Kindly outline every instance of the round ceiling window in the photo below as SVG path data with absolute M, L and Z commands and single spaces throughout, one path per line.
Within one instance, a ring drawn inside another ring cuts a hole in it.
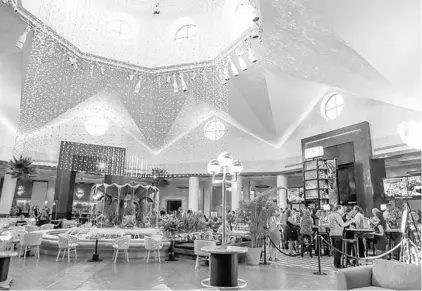
M 338 93 L 334 93 L 324 98 L 321 104 L 321 113 L 325 119 L 330 120 L 334 120 L 342 113 L 344 106 L 344 100 L 342 95 Z
M 93 136 L 100 136 L 104 135 L 107 131 L 109 127 L 108 121 L 104 118 L 100 117 L 90 117 L 85 123 L 85 128 L 88 133 Z
M 214 119 L 207 122 L 204 127 L 204 133 L 205 137 L 212 141 L 215 141 L 221 139 L 224 135 L 226 131 L 225 125 L 221 121 L 217 119 Z

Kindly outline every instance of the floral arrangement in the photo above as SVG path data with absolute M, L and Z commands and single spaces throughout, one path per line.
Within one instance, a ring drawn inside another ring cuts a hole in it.
M 173 237 L 177 234 L 182 230 L 182 223 L 179 219 L 172 215 L 165 215 L 162 220 L 162 227 L 164 232 L 167 237 Z
M 213 232 L 217 232 L 217 231 L 221 225 L 223 223 L 216 218 L 214 219 L 215 218 L 210 218 L 208 225 L 209 228 L 213 230 Z
M 207 229 L 207 224 L 205 220 L 202 215 L 198 214 L 190 213 L 188 214 L 183 214 L 180 219 L 182 230 L 187 233 L 198 232 L 202 231 L 206 229 Z
M 248 202 L 241 201 L 239 209 L 237 213 L 237 221 L 240 223 L 244 223 L 249 225 L 249 230 L 253 248 L 261 247 L 263 243 L 262 239 L 264 235 L 268 234 L 268 230 L 266 227 L 269 218 L 279 209 L 276 203 L 274 203 L 272 197 L 279 190 L 284 188 L 282 187 L 275 188 L 269 189 L 258 195 L 252 200 Z
M 28 179 L 29 179 L 36 176 L 37 174 L 35 167 L 31 158 L 25 157 L 21 155 L 18 160 L 16 157 L 13 157 L 13 160 L 10 160 L 8 165 L 9 169 L 6 174 L 10 174 L 13 178 Z

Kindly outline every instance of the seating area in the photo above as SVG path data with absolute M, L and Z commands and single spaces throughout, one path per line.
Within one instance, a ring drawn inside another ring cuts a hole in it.
M 0 0 L 0 290 L 394 290 L 420 288 L 420 267 L 422 263 L 422 27 L 422 0 Z

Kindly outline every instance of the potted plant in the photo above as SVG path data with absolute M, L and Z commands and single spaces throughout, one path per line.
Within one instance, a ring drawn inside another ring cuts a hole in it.
M 9 161 L 7 174 L 11 175 L 13 178 L 18 179 L 22 179 L 26 180 L 36 176 L 37 174 L 35 167 L 31 158 L 25 157 L 21 155 L 18 160 L 15 156 L 13 159 Z
M 237 212 L 237 221 L 240 223 L 247 224 L 249 229 L 251 241 L 251 245 L 248 249 L 247 258 L 249 264 L 258 265 L 260 260 L 261 248 L 264 242 L 263 239 L 268 231 L 266 227 L 269 219 L 279 208 L 276 203 L 273 202 L 272 197 L 281 187 L 279 188 L 272 188 L 258 195 L 252 200 L 248 202 L 241 201 L 240 206 Z
M 3 196 L 2 202 L 7 206 L 3 209 L 11 209 L 14 202 L 14 195 L 18 178 L 19 179 L 24 180 L 32 179 L 31 178 L 36 176 L 36 169 L 31 158 L 21 156 L 19 158 L 13 157 L 13 159 L 9 161 L 3 186 Z M 10 210 L 8 213 L 0 213 L 0 214 L 5 215 L 10 214 Z
M 174 247 L 174 241 L 176 234 L 180 233 L 180 232 L 182 228 L 182 224 L 180 220 L 174 216 L 172 215 L 167 215 L 163 217 L 162 222 L 162 227 L 165 238 L 166 237 L 171 240 L 171 245 L 169 249 L 169 256 L 168 260 L 170 261 L 174 261 L 175 260 Z
M 186 213 L 181 216 L 180 220 L 181 224 L 181 229 L 184 233 L 188 234 L 188 237 L 189 241 L 193 241 L 193 236 L 191 236 L 192 233 L 199 232 L 203 231 L 207 229 L 207 224 L 206 222 L 200 214 L 188 213 Z

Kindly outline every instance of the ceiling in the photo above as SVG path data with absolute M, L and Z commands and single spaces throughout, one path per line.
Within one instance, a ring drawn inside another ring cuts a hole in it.
M 69 138 L 84 135 L 84 142 L 103 143 L 116 146 L 144 147 L 153 153 L 158 154 L 211 118 L 216 117 L 265 143 L 281 147 L 321 98 L 333 91 L 375 100 L 414 110 L 421 111 L 420 65 L 421 57 L 420 0 L 407 0 L 405 5 L 394 0 L 351 1 L 343 0 L 299 1 L 289 0 L 257 1 L 263 27 L 262 43 L 253 42 L 253 51 L 259 61 L 253 65 L 247 60 L 248 70 L 240 73 L 238 78 L 232 77 L 226 86 L 217 85 L 222 103 L 228 102 L 219 108 L 210 103 L 210 96 L 199 90 L 201 79 L 191 80 L 191 72 L 186 79 L 189 91 L 174 93 L 171 84 L 158 90 L 151 85 L 143 87 L 139 95 L 132 94 L 136 81 L 123 88 L 118 78 L 106 71 L 106 85 L 97 68 L 92 78 L 85 73 L 79 75 L 80 90 L 65 98 L 67 104 L 61 111 L 48 106 L 58 102 L 60 93 L 54 86 L 68 82 L 59 78 L 59 71 L 50 70 L 49 86 L 38 94 L 46 98 L 45 106 L 31 116 L 25 123 L 32 126 L 30 137 L 42 144 L 47 139 L 60 139 L 65 135 Z M 154 1 L 134 0 L 75 1 L 71 6 L 68 1 L 23 0 L 23 6 L 71 41 L 83 51 L 140 65 L 154 67 L 212 58 L 244 32 L 246 26 L 237 20 L 233 22 L 227 9 L 229 1 L 209 0 L 165 0 L 161 1 L 161 15 L 152 15 Z M 22 51 L 13 46 L 26 26 L 4 5 L 0 3 L 0 69 L 0 85 L 8 88 L 0 90 L 1 111 L 0 123 L 11 132 L 17 128 L 19 112 L 29 101 L 20 106 L 20 93 L 27 70 L 31 38 Z M 183 54 L 171 36 L 173 22 L 186 17 L 194 20 L 203 34 L 198 42 L 200 50 Z M 116 41 L 101 30 L 112 13 L 128 13 L 139 22 L 137 34 L 128 40 Z M 92 112 L 104 112 L 105 105 L 110 123 L 110 134 L 98 138 L 87 135 L 84 129 L 84 122 Z M 146 103 L 146 98 L 154 101 L 148 116 L 140 113 Z M 53 160 L 57 153 L 57 143 L 51 142 L 53 146 L 47 150 Z M 78 17 L 84 18 L 73 27 L 69 26 Z M 53 5 L 43 11 L 43 5 Z M 82 65 L 78 70 L 89 70 Z M 168 100 L 177 100 L 176 105 Z
M 237 1 L 215 0 L 198 1 L 194 0 L 170 0 L 160 1 L 159 9 L 160 14 L 156 16 L 152 13 L 155 9 L 156 1 L 147 0 L 129 1 L 103 0 L 74 0 L 70 1 L 62 0 L 45 1 L 41 0 L 22 0 L 22 7 L 31 14 L 54 30 L 59 35 L 86 53 L 146 67 L 158 67 L 211 60 L 234 42 L 250 27 L 247 10 L 232 4 Z M 196 31 L 189 41 L 185 39 L 178 40 L 183 33 L 176 37 L 178 30 L 188 24 L 196 25 Z

